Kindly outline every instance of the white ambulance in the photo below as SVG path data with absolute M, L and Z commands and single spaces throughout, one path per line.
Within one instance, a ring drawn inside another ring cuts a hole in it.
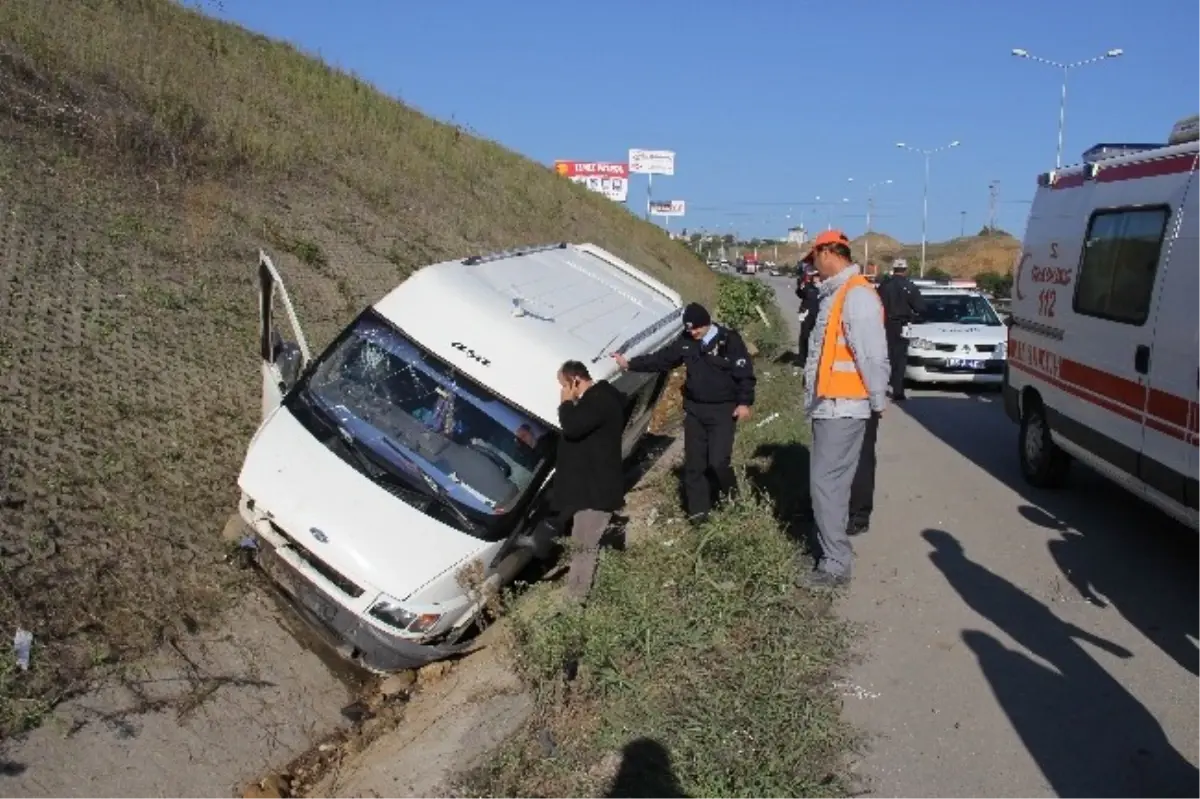
M 264 252 L 259 260 L 263 418 L 249 445 L 238 481 L 241 494 L 238 516 L 225 533 L 240 540 L 298 608 L 345 656 L 378 673 L 417 666 L 461 651 L 473 621 L 494 593 L 516 576 L 540 548 L 538 530 L 549 512 L 547 489 L 554 467 L 559 399 L 557 371 L 565 360 L 582 360 L 596 379 L 609 379 L 626 398 L 625 456 L 629 456 L 646 430 L 667 376 L 620 372 L 611 355 L 652 353 L 682 334 L 680 295 L 594 244 L 563 243 L 440 263 L 422 268 L 355 318 L 319 356 L 311 354 L 275 265 Z M 280 335 L 273 300 L 280 299 L 293 338 Z
M 1019 455 L 1023 475 L 1033 486 L 1054 487 L 1063 483 L 1070 460 L 1075 458 L 1192 527 L 1198 528 L 1197 493 L 1200 354 L 1198 343 L 1198 299 L 1200 295 L 1200 252 L 1198 248 L 1197 117 L 1178 122 L 1165 145 L 1099 145 L 1086 152 L 1082 164 L 1041 175 L 1015 272 L 1004 393 L 1006 413 L 1020 424 Z

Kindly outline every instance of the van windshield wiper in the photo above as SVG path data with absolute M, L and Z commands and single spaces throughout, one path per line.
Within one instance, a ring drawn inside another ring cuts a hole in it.
M 475 531 L 480 530 L 480 525 L 469 517 L 446 493 L 444 488 L 431 476 L 427 474 L 413 458 L 385 436 L 382 441 L 394 452 L 413 466 L 429 490 L 429 496 L 453 513 L 456 518 L 470 530 Z

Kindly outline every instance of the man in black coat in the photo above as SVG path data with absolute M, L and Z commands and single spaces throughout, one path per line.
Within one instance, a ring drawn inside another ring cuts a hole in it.
M 878 292 L 885 311 L 885 325 L 891 374 L 892 401 L 896 402 L 905 401 L 904 376 L 907 362 L 908 340 L 903 333 L 905 327 L 926 308 L 918 288 L 907 276 L 907 262 L 903 259 L 896 259 L 892 265 L 890 275 L 879 284 Z
M 707 474 L 715 476 L 719 496 L 728 497 L 737 492 L 737 480 L 731 464 L 736 423 L 750 418 L 756 382 L 752 360 L 744 341 L 736 330 L 714 324 L 706 308 L 692 302 L 683 311 L 684 334 L 672 344 L 657 352 L 628 359 L 620 354 L 613 355 L 621 367 L 636 372 L 665 372 L 685 364 L 684 407 L 684 489 L 687 515 L 693 524 L 703 523 L 712 507 L 712 493 Z
M 802 273 L 797 280 L 796 295 L 801 300 L 800 309 L 801 320 L 798 347 L 798 363 L 802 366 L 807 362 L 808 344 L 819 310 L 819 290 L 817 285 L 815 271 L 801 264 Z
M 622 435 L 625 427 L 623 395 L 605 380 L 593 381 L 587 367 L 579 361 L 568 361 L 562 365 L 557 376 L 560 387 L 560 405 L 558 411 L 561 436 L 558 446 L 553 495 L 553 503 L 559 518 L 570 523 L 573 549 L 566 586 L 567 598 L 581 603 L 585 601 L 592 585 L 598 559 L 599 547 L 612 515 L 624 505 L 624 480 L 622 450 Z

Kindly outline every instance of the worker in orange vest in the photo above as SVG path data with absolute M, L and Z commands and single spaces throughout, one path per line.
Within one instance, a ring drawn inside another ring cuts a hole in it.
M 851 490 L 868 425 L 876 422 L 886 406 L 890 373 L 883 307 L 876 291 L 852 259 L 849 240 L 842 231 L 831 230 L 818 234 L 803 262 L 811 264 L 820 277 L 818 314 L 811 336 L 805 368 L 805 409 L 812 421 L 812 442 L 810 454 L 810 494 L 819 550 L 816 568 L 802 580 L 810 588 L 832 588 L 849 582 L 854 556 L 847 530 Z

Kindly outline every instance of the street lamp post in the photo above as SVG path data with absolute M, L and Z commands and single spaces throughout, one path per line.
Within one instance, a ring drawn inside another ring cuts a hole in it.
M 871 229 L 874 195 L 875 189 L 882 185 L 888 185 L 894 182 L 890 179 L 878 181 L 869 185 L 867 191 L 866 231 L 864 237 L 864 270 L 869 262 L 869 236 Z
M 930 159 L 935 154 L 959 146 L 960 141 L 954 140 L 948 144 L 929 150 L 912 147 L 903 142 L 897 143 L 897 147 L 921 154 L 924 158 L 923 218 L 922 225 L 921 260 L 919 272 L 919 276 L 923 277 L 926 264 L 928 208 L 928 194 L 930 170 Z
M 1010 52 L 1013 56 L 1039 62 L 1060 69 L 1062 73 L 1062 78 L 1056 161 L 1056 170 L 1061 169 L 1062 165 L 1062 155 L 1064 136 L 1068 73 L 1071 69 L 1113 58 L 1119 57 L 1124 54 L 1121 48 L 1110 49 L 1103 54 L 1091 58 L 1069 63 L 1063 63 L 1036 56 L 1021 48 L 1015 48 Z

